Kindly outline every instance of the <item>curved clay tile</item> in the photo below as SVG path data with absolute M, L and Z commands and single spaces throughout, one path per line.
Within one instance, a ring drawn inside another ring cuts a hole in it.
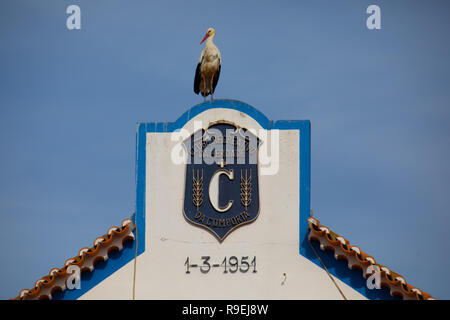
M 400 296 L 405 300 L 427 300 L 434 299 L 432 296 L 406 283 L 405 278 L 384 266 L 377 264 L 373 257 L 365 253 L 357 246 L 350 246 L 350 242 L 343 237 L 331 231 L 328 227 L 320 225 L 319 220 L 309 216 L 308 221 L 309 229 L 308 240 L 315 240 L 319 242 L 321 250 L 333 250 L 335 259 L 346 259 L 349 269 L 359 269 L 363 271 L 363 277 L 368 278 L 372 273 L 368 271 L 369 266 L 373 266 L 374 270 L 380 270 L 381 274 L 381 286 L 388 287 L 392 296 L 396 295 Z
M 93 271 L 94 267 L 96 261 L 100 260 L 107 261 L 109 253 L 113 250 L 122 250 L 124 242 L 130 239 L 134 240 L 134 236 L 133 232 L 135 226 L 131 219 L 126 219 L 122 222 L 121 227 L 110 227 L 106 235 L 97 238 L 94 242 L 94 246 L 90 248 L 85 247 L 79 250 L 78 255 L 65 261 L 64 265 L 61 269 L 57 268 L 50 269 L 49 274 L 36 281 L 32 289 L 22 289 L 19 294 L 14 300 L 33 300 L 52 299 L 52 294 L 58 290 L 64 291 L 66 288 L 66 280 L 71 274 L 67 273 L 67 269 L 72 265 L 80 267 L 80 271 L 88 270 Z

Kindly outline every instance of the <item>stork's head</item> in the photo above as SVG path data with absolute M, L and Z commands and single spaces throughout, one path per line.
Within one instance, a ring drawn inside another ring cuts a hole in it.
M 211 28 L 208 28 L 206 33 L 203 39 L 200 44 L 201 44 L 208 38 L 215 38 L 213 37 L 217 34 L 216 33 L 215 29 Z

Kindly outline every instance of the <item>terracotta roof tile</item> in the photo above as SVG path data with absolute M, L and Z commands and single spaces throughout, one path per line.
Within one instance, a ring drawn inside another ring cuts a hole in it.
M 106 234 L 95 239 L 94 246 L 90 248 L 86 247 L 80 249 L 77 256 L 66 260 L 62 269 L 54 268 L 50 270 L 49 274 L 36 281 L 35 286 L 31 289 L 25 289 L 21 290 L 18 296 L 12 300 L 52 299 L 52 294 L 59 289 L 63 291 L 66 289 L 66 281 L 71 274 L 66 272 L 70 265 L 78 266 L 81 272 L 86 270 L 93 271 L 95 262 L 99 260 L 107 261 L 110 251 L 115 250 L 122 251 L 124 242 L 130 239 L 134 240 L 133 230 L 135 229 L 135 225 L 131 219 L 126 219 L 122 222 L 121 227 L 111 227 Z
M 371 276 L 373 271 L 368 272 L 368 267 L 373 266 L 377 269 L 381 270 L 381 285 L 389 288 L 391 296 L 400 295 L 405 300 L 435 300 L 432 296 L 408 284 L 404 278 L 387 267 L 376 263 L 376 259 L 364 252 L 357 246 L 351 246 L 349 241 L 343 237 L 331 231 L 328 227 L 320 225 L 319 220 L 309 216 L 308 221 L 309 229 L 308 240 L 315 240 L 319 242 L 321 250 L 332 250 L 336 259 L 346 259 L 349 269 L 359 269 L 363 271 L 363 275 L 366 279 Z

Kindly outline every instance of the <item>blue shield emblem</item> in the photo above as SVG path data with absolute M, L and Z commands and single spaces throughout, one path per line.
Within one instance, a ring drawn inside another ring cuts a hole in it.
M 217 123 L 204 130 L 199 130 L 183 142 L 187 153 L 184 210 L 184 215 L 188 222 L 208 230 L 221 242 L 234 230 L 243 225 L 255 221 L 259 213 L 258 164 L 258 149 L 261 142 L 254 134 L 247 130 L 228 123 Z

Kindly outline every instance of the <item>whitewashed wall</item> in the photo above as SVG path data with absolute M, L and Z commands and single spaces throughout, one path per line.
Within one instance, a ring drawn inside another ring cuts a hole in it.
M 256 221 L 235 230 L 221 244 L 206 230 L 192 225 L 186 221 L 183 215 L 185 165 L 174 165 L 170 157 L 174 144 L 169 133 L 147 133 L 146 233 L 145 242 L 146 251 L 137 258 L 135 295 L 137 299 L 343 299 L 334 284 L 323 270 L 299 254 L 299 132 L 295 130 L 281 130 L 280 135 L 280 168 L 277 175 L 269 176 L 260 176 L 259 185 L 260 191 L 260 214 Z M 134 267 L 134 261 L 132 261 L 82 296 L 81 299 L 132 299 Z M 189 256 L 192 263 L 202 264 L 201 256 L 211 256 L 211 263 L 221 263 L 224 257 L 257 256 L 257 273 L 248 272 L 224 273 L 222 268 L 213 268 L 206 274 L 201 273 L 199 269 L 190 269 L 191 273 L 186 275 L 185 260 Z M 206 128 L 212 121 L 227 120 L 246 128 L 261 128 L 256 121 L 245 114 L 231 109 L 212 109 L 202 113 L 187 123 L 185 128 L 192 130 L 194 120 L 202 120 Z M 366 299 L 362 295 L 341 281 L 335 278 L 348 299 Z

